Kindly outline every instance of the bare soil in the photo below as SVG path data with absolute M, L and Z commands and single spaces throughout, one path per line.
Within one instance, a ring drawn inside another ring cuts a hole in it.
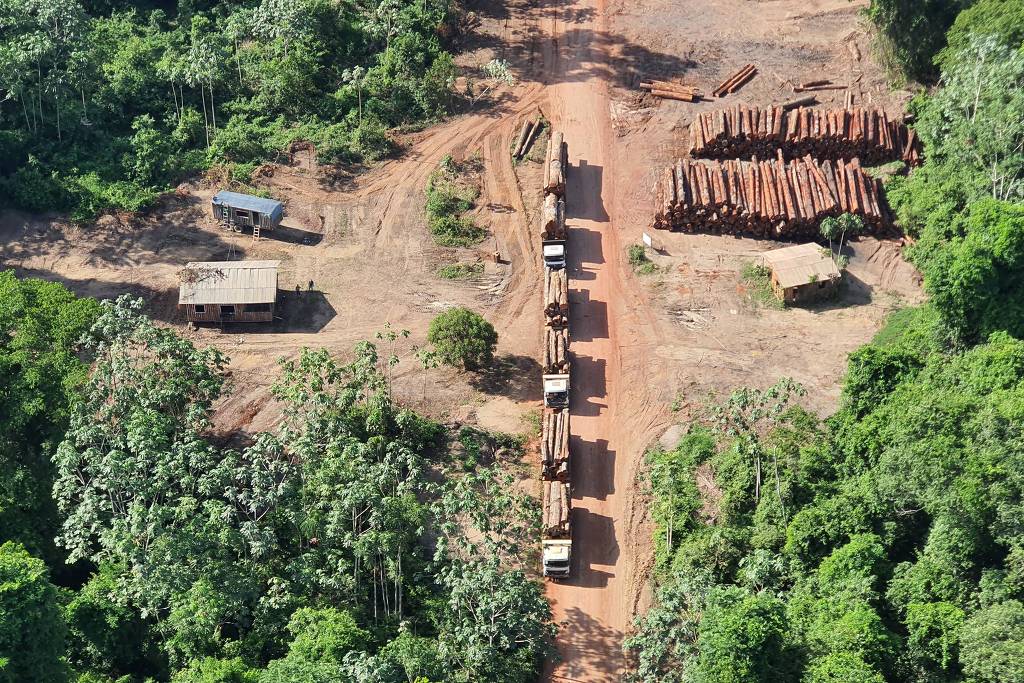
M 540 400 L 541 268 L 534 221 L 540 200 L 541 165 L 532 160 L 514 164 L 508 152 L 522 120 L 540 110 L 566 135 L 571 165 L 568 181 L 573 368 L 574 578 L 547 588 L 560 630 L 559 659 L 548 667 L 548 680 L 608 683 L 621 680 L 625 665 L 620 645 L 633 617 L 650 599 L 645 587 L 651 560 L 650 521 L 636 482 L 646 446 L 712 396 L 790 376 L 805 384 L 809 406 L 824 414 L 834 409 L 847 354 L 871 338 L 890 309 L 920 300 L 919 277 L 899 259 L 899 243 L 864 240 L 852 245 L 848 285 L 838 300 L 807 309 L 770 310 L 753 304 L 739 276 L 744 264 L 773 243 L 725 237 L 655 233 L 665 252 L 651 255 L 657 273 L 633 274 L 624 252 L 650 224 L 659 169 L 685 150 L 685 127 L 694 114 L 719 105 L 656 100 L 635 89 L 642 77 L 682 78 L 709 91 L 746 62 L 758 65 L 759 75 L 722 103 L 769 104 L 793 97 L 792 84 L 825 77 L 852 85 L 858 103 L 883 105 L 896 114 L 909 94 L 888 92 L 858 14 L 867 0 L 540 0 L 489 0 L 473 4 L 475 32 L 463 41 L 459 62 L 480 89 L 478 66 L 493 58 L 507 59 L 519 77 L 518 85 L 497 87 L 452 120 L 404 138 L 404 154 L 357 175 L 317 166 L 309 149 L 296 150 L 290 163 L 271 165 L 257 183 L 286 204 L 285 227 L 258 241 L 219 229 L 208 211 L 214 184 L 196 181 L 143 217 L 105 217 L 94 226 L 77 228 L 53 216 L 0 213 L 0 267 L 64 283 L 80 294 L 110 298 L 126 292 L 146 299 L 150 314 L 202 344 L 213 344 L 230 354 L 233 390 L 217 407 L 216 426 L 227 437 L 268 428 L 281 417 L 268 389 L 278 375 L 275 359 L 294 356 L 304 346 L 326 347 L 342 355 L 387 326 L 412 332 L 393 349 L 403 360 L 395 372 L 397 398 L 435 418 L 508 431 L 527 431 Z M 186 327 L 177 312 L 177 273 L 187 261 L 231 258 L 281 259 L 281 319 L 269 326 Z M 491 234 L 475 250 L 436 247 L 425 224 L 423 209 L 426 179 L 446 155 L 480 158 L 482 187 L 474 217 Z M 488 316 L 499 332 L 498 364 L 479 376 L 448 369 L 422 370 L 413 354 L 434 315 L 452 305 L 466 305 Z M 482 259 L 487 263 L 483 276 L 465 281 L 444 281 L 434 274 L 440 264 Z M 844 91 L 824 91 L 818 100 L 841 104 Z M 485 261 L 496 250 L 502 262 Z

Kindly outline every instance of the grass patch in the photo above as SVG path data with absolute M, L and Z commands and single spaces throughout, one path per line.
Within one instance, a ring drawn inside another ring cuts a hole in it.
M 436 272 L 437 276 L 443 279 L 452 280 L 463 280 L 475 278 L 483 274 L 484 268 L 483 263 L 457 263 L 449 264 L 439 267 Z
M 455 163 L 450 156 L 445 156 L 438 169 L 432 173 L 428 181 L 426 192 L 427 199 L 425 209 L 430 230 L 436 243 L 441 246 L 456 247 L 468 247 L 480 242 L 486 234 L 472 219 L 462 214 L 472 209 L 479 194 L 478 186 L 467 181 L 459 164 Z
M 766 308 L 781 310 L 785 308 L 784 302 L 777 297 L 772 289 L 770 280 L 771 272 L 767 267 L 748 262 L 741 271 L 741 278 L 747 289 L 748 295 L 753 302 Z
M 633 244 L 628 247 L 628 260 L 635 273 L 642 275 L 648 275 L 658 272 L 658 267 L 647 257 L 645 247 L 641 244 Z

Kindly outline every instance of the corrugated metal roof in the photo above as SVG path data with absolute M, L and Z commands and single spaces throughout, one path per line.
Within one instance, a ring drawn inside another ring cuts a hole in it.
M 794 287 L 827 280 L 840 278 L 841 274 L 833 259 L 828 255 L 828 250 L 814 243 L 807 243 L 766 252 L 762 256 L 764 264 L 772 270 L 780 286 L 784 288 Z
M 283 205 L 280 201 L 227 191 L 219 191 L 212 199 L 213 205 L 221 205 L 226 204 L 235 208 L 253 211 L 279 218 L 283 215 Z
M 189 262 L 181 273 L 182 281 L 179 288 L 179 304 L 241 304 L 274 303 L 277 295 L 278 275 L 277 271 L 280 261 L 276 260 L 257 261 Z

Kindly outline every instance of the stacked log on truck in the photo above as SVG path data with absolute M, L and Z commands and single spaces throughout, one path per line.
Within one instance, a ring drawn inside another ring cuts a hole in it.
M 797 159 L 809 154 L 817 159 L 850 160 L 858 158 L 868 166 L 900 159 L 911 165 L 919 165 L 922 160 L 920 143 L 914 131 L 901 121 L 890 120 L 884 110 L 855 107 L 846 109 L 819 109 L 800 107 L 789 110 L 783 105 L 767 108 L 739 106 L 701 114 L 690 125 L 690 156 L 696 158 L 729 159 L 773 158 L 780 150 L 786 159 Z
M 544 194 L 551 194 L 561 197 L 565 195 L 565 175 L 567 164 L 567 147 L 564 141 L 564 135 L 560 132 L 552 132 L 548 142 L 544 175 Z
M 549 327 L 566 327 L 568 323 L 569 308 L 568 295 L 568 277 L 565 269 L 556 269 L 545 268 L 544 307 L 545 325 Z
M 570 370 L 569 343 L 569 333 L 567 327 L 544 326 L 544 347 L 542 361 L 542 370 L 544 374 L 568 374 Z
M 553 481 L 544 481 L 542 533 L 545 539 L 568 539 L 570 535 L 569 521 L 571 506 L 571 500 L 570 483 L 555 480 Z
M 785 164 L 780 154 L 776 161 L 697 161 L 682 159 L 662 173 L 654 228 L 691 232 L 744 235 L 774 239 L 817 239 L 821 218 L 849 212 L 862 217 L 869 232 L 883 233 L 892 227 L 892 217 L 884 197 L 881 181 L 866 174 L 858 161 L 819 162 L 808 157 Z
M 543 416 L 541 450 L 541 457 L 543 472 L 543 479 L 547 481 L 569 481 L 569 438 L 570 434 L 569 411 L 562 411 L 546 411 Z

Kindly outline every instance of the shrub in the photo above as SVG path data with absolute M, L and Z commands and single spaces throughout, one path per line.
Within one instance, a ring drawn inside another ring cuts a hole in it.
M 461 366 L 467 369 L 475 369 L 491 362 L 498 337 L 494 327 L 480 315 L 466 308 L 459 307 L 451 309 L 439 315 L 430 323 L 427 340 L 434 346 L 435 357 L 442 363 L 455 367 Z
M 482 274 L 484 267 L 482 263 L 455 263 L 442 266 L 436 271 L 439 278 L 453 280 L 468 279 L 476 277 Z

